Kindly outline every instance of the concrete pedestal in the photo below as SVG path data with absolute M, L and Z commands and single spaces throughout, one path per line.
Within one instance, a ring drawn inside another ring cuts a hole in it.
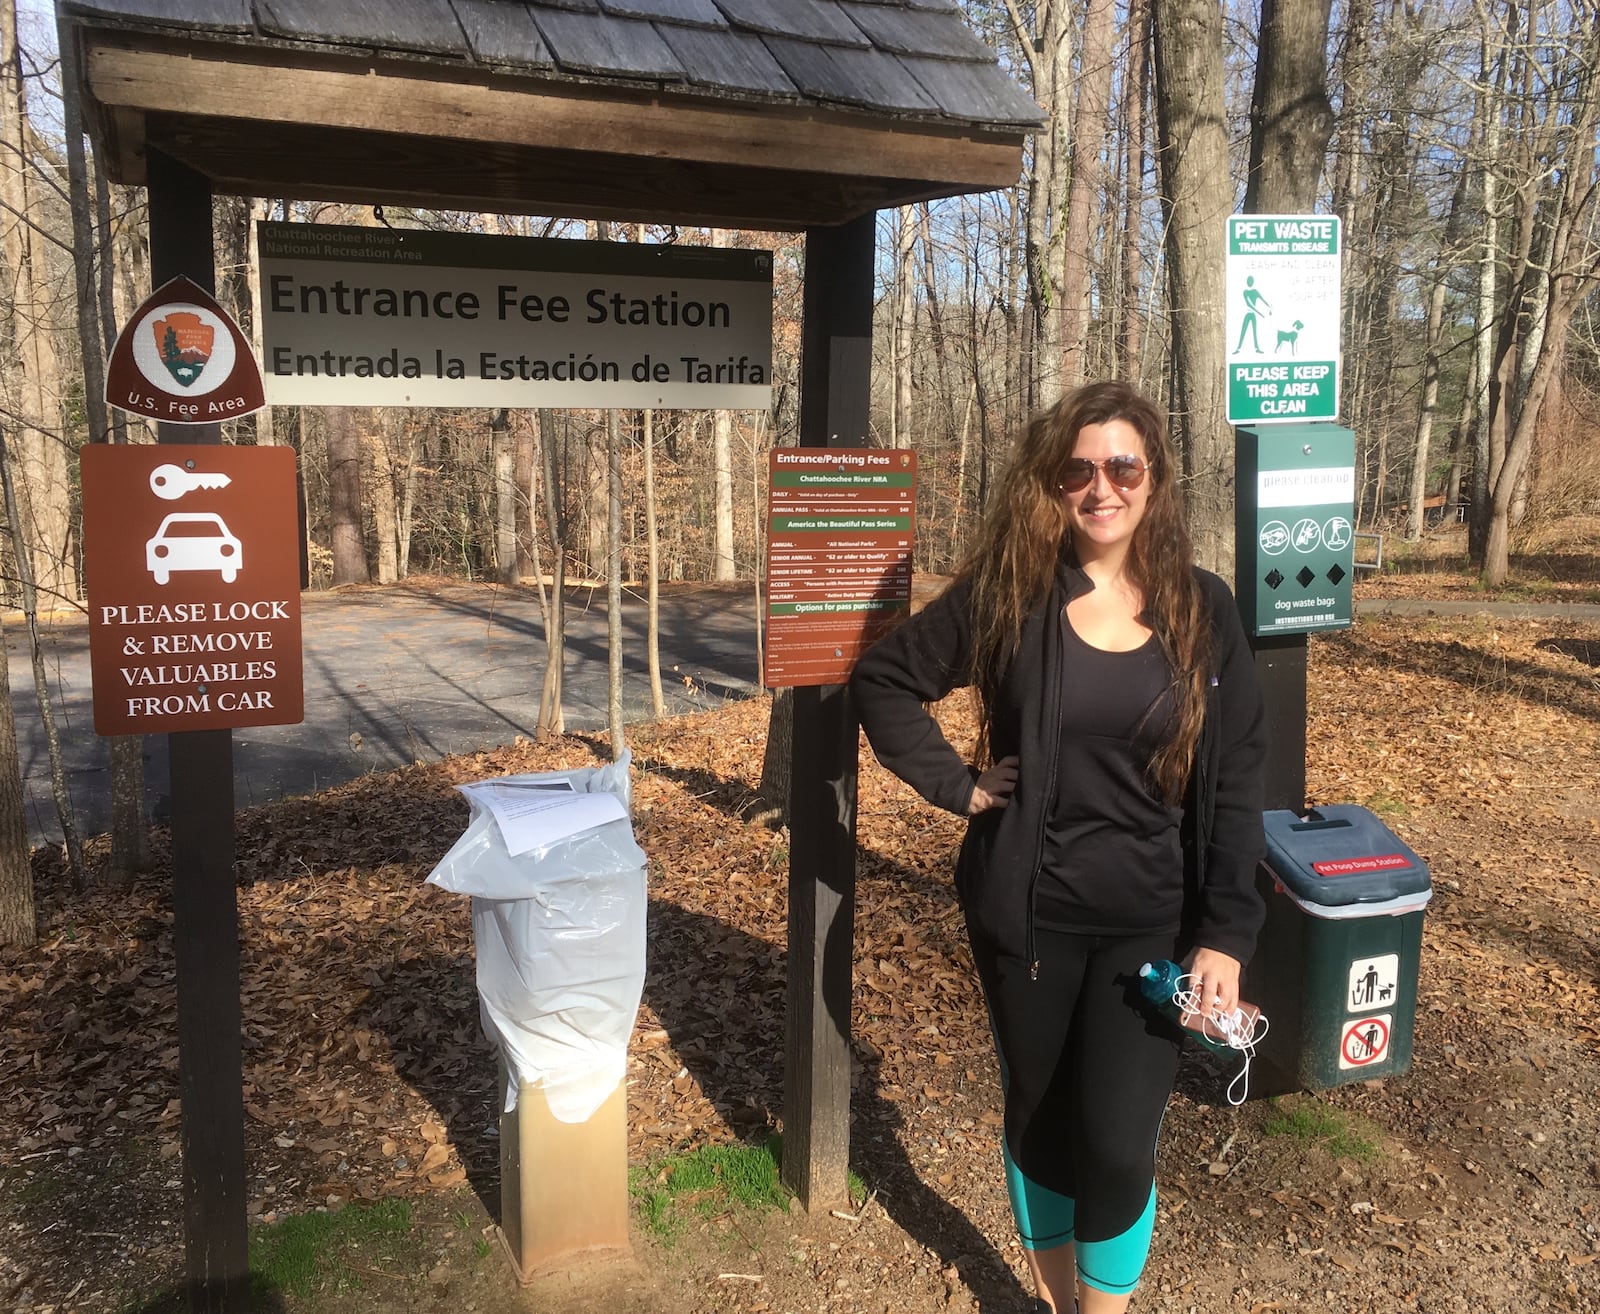
M 502 1243 L 521 1283 L 528 1284 L 538 1272 L 580 1252 L 628 1249 L 626 1083 L 621 1083 L 587 1121 L 577 1124 L 561 1122 L 552 1115 L 543 1088 L 521 1085 L 515 1110 L 500 1117 Z

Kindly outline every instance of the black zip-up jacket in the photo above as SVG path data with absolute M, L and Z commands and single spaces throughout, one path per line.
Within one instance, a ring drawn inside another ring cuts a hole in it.
M 1220 577 L 1195 567 L 1214 631 L 1212 669 L 1204 726 L 1184 800 L 1184 941 L 1249 961 L 1264 913 L 1254 882 L 1255 867 L 1264 855 L 1262 769 L 1267 734 L 1259 681 L 1232 595 Z M 993 757 L 1019 757 L 1017 786 L 1008 806 L 971 817 L 956 869 L 956 888 L 969 923 L 995 946 L 1033 961 L 1034 890 L 1041 867 L 1045 821 L 1056 796 L 1062 681 L 1068 675 L 1061 621 L 1064 605 L 1095 587 L 1082 569 L 1061 561 L 1048 597 L 1024 622 L 1018 651 L 1003 675 L 990 731 Z M 935 806 L 965 816 L 978 774 L 948 743 L 925 705 L 972 683 L 970 588 L 961 580 L 870 649 L 857 664 L 850 684 L 860 719 L 878 760 Z

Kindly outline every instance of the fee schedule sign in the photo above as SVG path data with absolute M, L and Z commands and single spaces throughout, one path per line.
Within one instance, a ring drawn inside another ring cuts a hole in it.
M 908 450 L 778 448 L 770 452 L 766 608 L 765 685 L 772 688 L 845 683 L 859 655 L 910 611 L 915 513 L 916 454 Z
M 1337 420 L 1341 362 L 1341 219 L 1331 215 L 1233 215 L 1227 219 L 1226 290 L 1227 420 L 1234 425 Z
M 270 404 L 766 409 L 771 403 L 772 261 L 770 251 L 529 238 L 378 228 L 263 223 L 259 238 L 264 386 Z

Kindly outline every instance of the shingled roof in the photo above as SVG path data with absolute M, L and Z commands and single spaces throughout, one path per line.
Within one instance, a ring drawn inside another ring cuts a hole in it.
M 967 27 L 952 0 L 285 0 L 59 0 L 73 28 L 89 120 L 114 178 L 141 181 L 143 148 L 153 144 L 212 177 L 219 191 L 637 219 L 781 228 L 839 223 L 872 209 L 1011 184 L 1018 175 L 1023 137 L 1041 122 L 1040 110 Z

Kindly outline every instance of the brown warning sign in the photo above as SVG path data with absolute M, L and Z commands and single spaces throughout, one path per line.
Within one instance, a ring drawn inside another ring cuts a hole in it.
M 770 453 L 764 682 L 772 688 L 844 683 L 861 653 L 910 611 L 915 513 L 916 454 L 908 450 L 778 448 Z
M 249 414 L 265 406 L 262 376 L 248 340 L 224 309 L 188 278 L 177 277 L 162 286 L 136 310 L 115 343 L 107 371 L 106 404 L 159 421 L 200 424 Z
M 91 444 L 80 453 L 94 723 L 99 735 L 159 733 L 300 722 L 304 716 L 294 450 L 286 447 Z

